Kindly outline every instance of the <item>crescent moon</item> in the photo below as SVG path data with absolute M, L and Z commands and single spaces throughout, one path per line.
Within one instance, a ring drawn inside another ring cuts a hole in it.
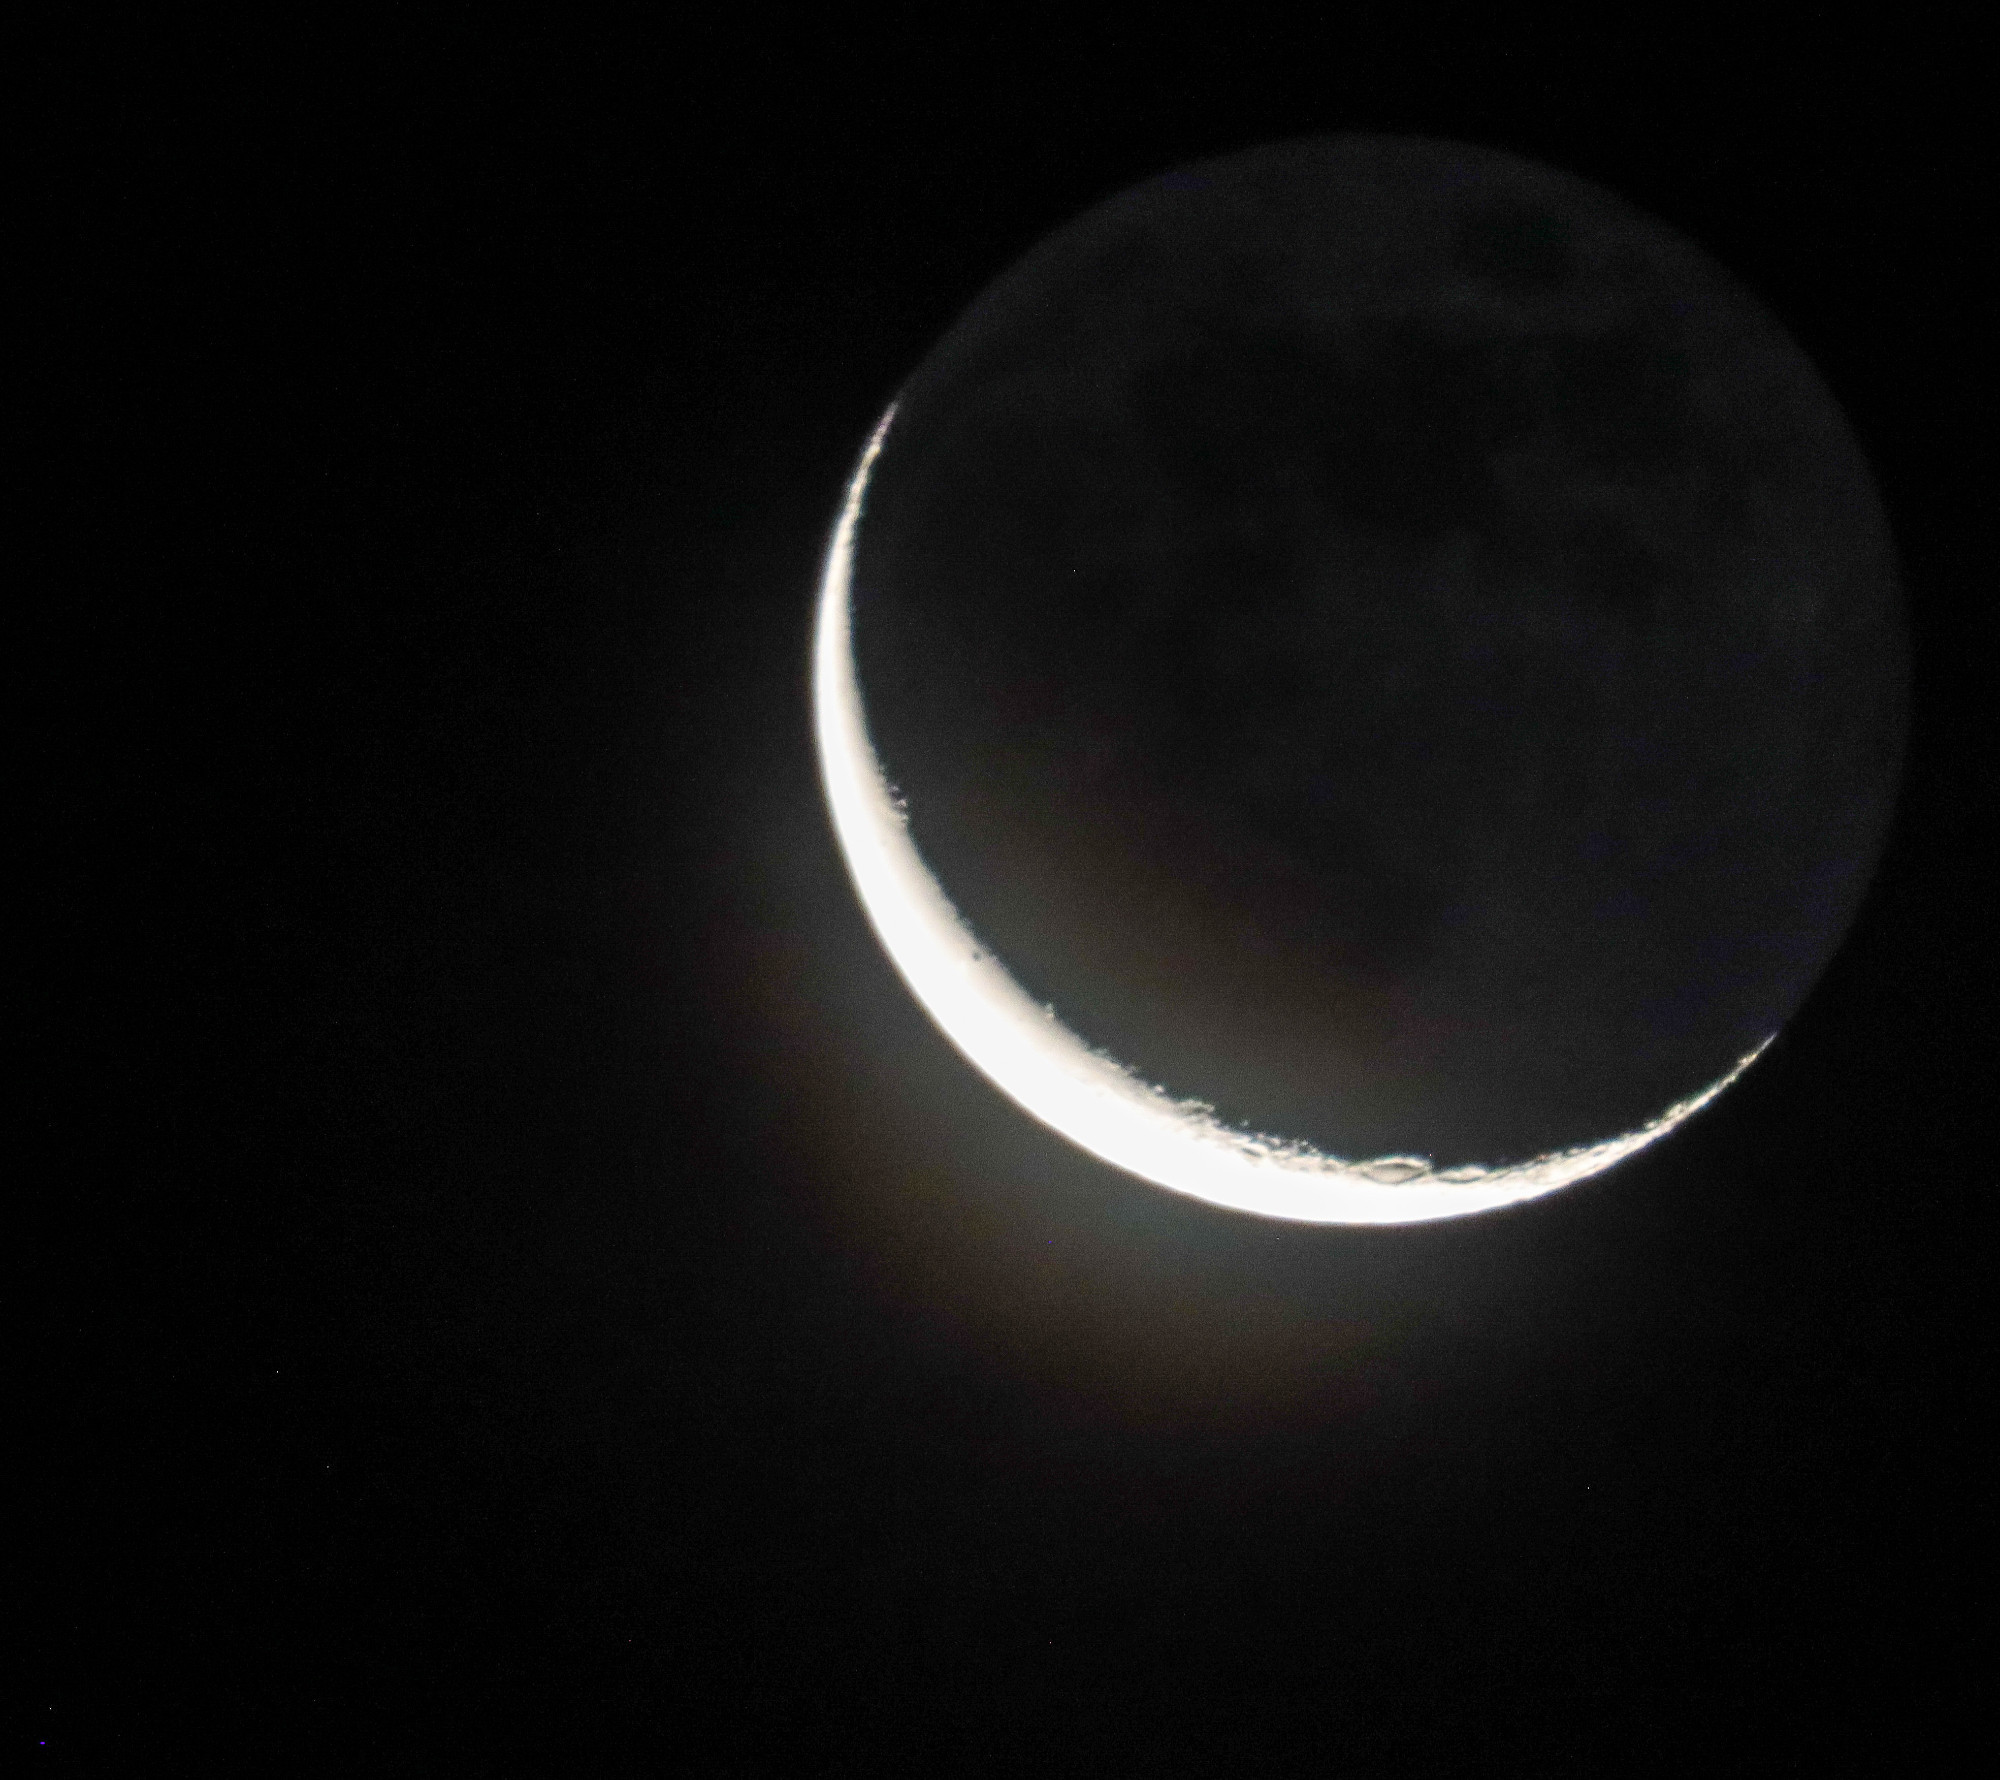
M 1176 1099 L 1093 1047 L 1030 997 L 970 929 L 923 860 L 869 738 L 852 646 L 850 587 L 853 553 L 870 475 L 896 412 L 893 404 L 876 425 L 850 482 L 827 555 L 818 603 L 812 677 L 817 750 L 832 825 L 862 907 L 886 953 L 916 999 L 965 1058 L 1026 1112 L 1092 1156 L 1152 1183 L 1221 1207 L 1277 1219 L 1323 1224 L 1406 1224 L 1467 1215 L 1532 1199 L 1604 1171 L 1655 1142 L 1717 1098 L 1772 1042 L 1768 1036 L 1717 1081 L 1628 1134 L 1510 1164 L 1437 1169 L 1417 1155 L 1344 1161 L 1303 1144 L 1228 1128 L 1201 1102 Z

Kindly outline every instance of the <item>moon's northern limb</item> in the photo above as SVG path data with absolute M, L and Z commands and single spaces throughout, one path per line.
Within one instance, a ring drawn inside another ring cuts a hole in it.
M 1528 1200 L 1600 1172 L 1657 1140 L 1721 1093 L 1764 1049 L 1761 1043 L 1712 1084 L 1627 1134 L 1501 1166 L 1461 1165 L 1439 1171 L 1413 1155 L 1346 1161 L 1306 1145 L 1228 1128 L 1201 1102 L 1176 1099 L 1086 1043 L 1049 1008 L 1038 1005 L 968 927 L 919 853 L 869 739 L 852 644 L 851 579 L 854 545 L 871 473 L 895 414 L 893 406 L 877 426 L 852 477 L 829 550 L 818 606 L 813 666 L 815 730 L 825 793 L 836 835 L 865 911 L 882 945 L 917 1000 L 967 1059 L 1032 1116 L 1100 1159 L 1159 1185 L 1233 1210 L 1314 1223 L 1401 1224 L 1463 1215 Z

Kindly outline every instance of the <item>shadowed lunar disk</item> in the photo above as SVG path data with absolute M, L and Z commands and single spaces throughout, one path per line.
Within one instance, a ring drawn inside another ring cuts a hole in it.
M 1280 145 L 1178 171 L 1122 194 L 1047 239 L 976 301 L 908 382 L 851 510 L 840 571 L 860 714 L 922 864 L 1024 995 L 1147 1084 L 1213 1105 L 1215 1122 L 1347 1158 L 1422 1155 L 1439 1170 L 1517 1163 L 1636 1131 L 1727 1075 L 1795 1010 L 1857 909 L 1885 829 L 1900 753 L 1906 659 L 1891 543 L 1861 452 L 1814 368 L 1765 309 L 1691 243 L 1596 186 L 1504 154 L 1438 141 L 1351 137 Z

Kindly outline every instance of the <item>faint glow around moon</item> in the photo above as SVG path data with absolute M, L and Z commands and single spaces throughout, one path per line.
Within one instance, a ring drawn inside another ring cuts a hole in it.
M 1035 1003 L 971 931 L 919 855 L 868 737 L 852 649 L 850 583 L 853 549 L 870 472 L 895 414 L 892 404 L 859 458 L 830 546 L 818 608 L 813 677 L 817 745 L 832 822 L 859 897 L 878 938 L 915 997 L 965 1057 L 1023 1109 L 1089 1153 L 1148 1181 L 1217 1205 L 1276 1218 L 1316 1223 L 1401 1224 L 1463 1215 L 1525 1201 L 1598 1173 L 1654 1142 L 1711 1101 L 1762 1053 L 1768 1038 L 1715 1083 L 1629 1134 L 1507 1165 L 1433 1169 L 1426 1159 L 1402 1155 L 1349 1162 L 1296 1143 L 1229 1129 L 1202 1103 L 1176 1100 L 1076 1036 L 1049 1009 Z

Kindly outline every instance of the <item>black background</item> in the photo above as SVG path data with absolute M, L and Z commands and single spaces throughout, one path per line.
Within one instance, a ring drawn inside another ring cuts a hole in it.
M 35 1654 L 14 1740 L 53 1771 L 166 1774 L 257 1761 L 291 1773 L 1626 1772 L 1688 1763 L 1926 1765 L 1973 1727 L 1973 1398 L 1988 1165 L 1975 1158 L 1980 690 L 1971 264 L 1978 227 L 1969 44 L 1915 34 L 1829 45 L 1546 35 L 1341 26 L 1322 39 L 1096 28 L 936 35 L 879 21 L 507 35 L 467 13 L 433 28 L 74 39 L 33 62 L 20 174 L 29 442 L 15 668 L 29 1000 L 17 1258 L 34 1318 L 19 1441 L 38 1489 L 17 1613 Z M 1736 1090 L 1665 1146 L 1608 1177 L 1512 1214 L 1400 1232 L 1313 1231 L 1217 1214 L 1098 1168 L 1002 1104 L 926 1024 L 871 941 L 825 829 L 804 704 L 807 621 L 826 531 L 855 452 L 897 385 L 966 302 L 1038 236 L 1112 190 L 1183 159 L 1345 126 L 1451 135 L 1520 150 L 1608 184 L 1693 236 L 1757 290 L 1816 360 L 1876 464 L 1905 562 L 1916 656 L 1909 783 L 1862 920 L 1802 1015 Z

